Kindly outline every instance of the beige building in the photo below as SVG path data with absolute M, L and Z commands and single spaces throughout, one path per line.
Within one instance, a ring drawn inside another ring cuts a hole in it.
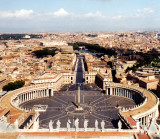
M 67 72 L 63 73 L 57 73 L 59 74 L 55 73 L 47 73 L 41 76 L 38 76 L 40 77 L 34 79 L 31 83 L 32 84 L 51 84 L 53 86 L 53 90 L 55 91 L 59 90 L 60 87 L 65 84 L 71 84 L 75 83 L 75 76 L 73 72 Z
M 135 83 L 139 83 L 139 86 L 145 88 L 145 89 L 149 89 L 152 90 L 152 89 L 156 90 L 157 88 L 157 87 L 159 80 L 155 78 L 155 75 L 151 73 L 145 73 L 141 74 L 143 73 L 139 73 L 137 74 L 129 74 L 127 78 L 130 80 L 131 80 Z
M 155 75 L 150 73 L 151 74 L 141 74 L 139 77 L 139 86 L 144 88 L 152 90 L 152 89 L 156 90 L 157 89 L 157 85 L 159 81 L 159 80 L 155 78 Z
M 76 60 L 76 54 L 72 53 L 74 54 L 65 54 L 59 53 L 55 55 L 53 59 L 52 68 L 54 71 L 64 72 L 67 71 L 72 71 L 73 66 L 74 67 Z
M 86 66 L 88 67 L 85 67 L 89 70 L 86 72 L 85 73 L 85 83 L 96 83 L 100 88 L 104 89 L 105 83 L 107 82 L 111 82 L 113 81 L 112 76 L 111 68 L 108 66 L 106 61 L 101 61 L 101 59 L 99 59 L 89 54 L 85 54 Z

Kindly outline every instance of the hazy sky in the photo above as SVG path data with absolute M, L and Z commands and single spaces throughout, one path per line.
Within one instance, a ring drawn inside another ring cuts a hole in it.
M 160 0 L 0 0 L 0 32 L 63 32 L 68 31 L 72 32 L 95 31 L 122 31 L 133 30 L 160 29 Z

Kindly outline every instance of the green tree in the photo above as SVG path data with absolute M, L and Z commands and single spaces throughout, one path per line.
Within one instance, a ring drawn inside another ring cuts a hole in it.
M 21 43 L 21 41 L 16 41 L 16 43 Z
M 113 65 L 111 61 L 108 61 L 107 64 L 108 65 L 112 68 Z
M 33 54 L 34 55 L 38 58 L 48 57 L 46 56 L 50 55 L 54 56 L 55 55 L 55 51 L 59 49 L 52 47 L 54 48 L 44 48 L 41 50 L 34 51 L 32 52 Z
M 3 42 L 3 43 L 6 47 L 7 43 L 7 42 Z
M 77 44 L 73 44 L 73 49 L 75 50 L 79 50 L 79 46 Z
M 3 91 L 9 91 L 17 89 L 23 87 L 25 83 L 25 81 L 21 80 L 16 80 L 18 81 L 8 83 L 8 84 L 3 87 Z
M 88 49 L 88 51 L 95 53 L 101 53 L 106 54 L 112 56 L 112 55 L 116 55 L 118 54 L 114 51 L 116 50 L 111 49 L 107 49 L 103 47 L 98 44 L 93 44 L 82 42 L 78 42 L 74 43 L 69 43 L 69 45 L 72 45 L 74 50 L 78 50 L 80 46 L 86 46 L 84 47 Z

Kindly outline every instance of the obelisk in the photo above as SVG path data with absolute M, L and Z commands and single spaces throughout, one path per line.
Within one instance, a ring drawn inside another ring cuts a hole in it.
M 83 109 L 80 105 L 80 85 L 78 85 L 78 108 L 75 109 L 78 110 L 83 110 Z
M 80 85 L 78 85 L 78 108 L 80 108 Z

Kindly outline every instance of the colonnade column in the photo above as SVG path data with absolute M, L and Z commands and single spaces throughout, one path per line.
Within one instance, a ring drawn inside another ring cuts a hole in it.
M 117 93 L 117 88 L 115 88 L 114 96 L 115 95 L 116 97 Z
M 128 89 L 127 91 L 126 89 L 127 95 L 127 99 L 129 96 Z
M 118 88 L 118 95 L 116 96 L 120 96 L 120 88 Z
M 52 88 L 51 91 L 51 96 L 54 96 L 54 92 Z
M 112 87 L 112 95 L 115 95 L 115 90 L 114 89 L 116 88 Z
M 127 89 L 125 89 L 125 97 L 129 97 L 127 95 Z
M 49 97 L 49 89 L 47 89 L 47 93 L 46 96 Z
M 112 93 L 112 87 L 110 87 L 110 95 L 114 95 Z
M 15 102 L 18 107 L 20 104 L 21 104 L 30 100 L 39 98 L 44 97 L 49 97 L 49 95 L 54 96 L 54 92 L 53 89 L 50 89 L 46 88 L 48 89 L 44 89 L 29 91 L 27 90 L 21 93 L 22 94 L 17 94 L 16 98 L 13 100 L 12 100 L 14 104 Z M 107 90 L 107 95 L 108 93 L 108 88 Z
M 28 93 L 24 94 L 26 95 L 26 101 L 28 101 Z
M 19 96 L 19 103 L 23 102 L 21 100 L 21 96 Z
M 108 94 L 108 88 L 106 88 L 105 93 L 107 96 Z
M 115 95 L 114 87 L 112 87 L 112 95 Z
M 117 96 L 121 96 L 121 88 L 119 88 L 119 95 Z

